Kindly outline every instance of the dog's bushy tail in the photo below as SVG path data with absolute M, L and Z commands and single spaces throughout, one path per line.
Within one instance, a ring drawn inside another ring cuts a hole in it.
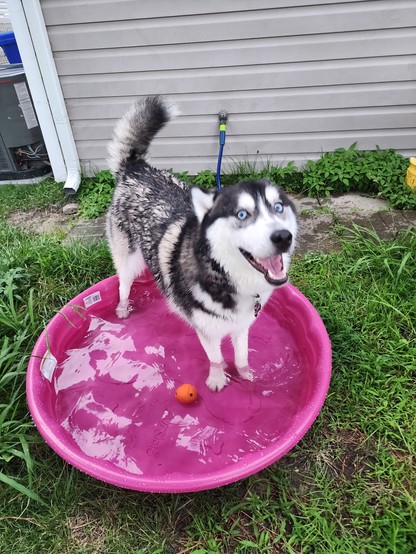
M 109 155 L 108 161 L 111 170 L 116 173 L 123 169 L 127 162 L 143 159 L 146 154 L 152 140 L 159 130 L 173 117 L 177 114 L 176 107 L 172 104 L 163 96 L 154 96 L 145 98 L 145 99 L 134 104 L 122 117 L 115 126 L 113 138 L 108 147 Z

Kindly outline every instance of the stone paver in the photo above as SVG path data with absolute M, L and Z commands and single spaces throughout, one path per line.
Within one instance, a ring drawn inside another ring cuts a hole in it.
M 72 240 L 77 239 L 90 243 L 105 238 L 105 214 L 93 220 L 85 220 L 81 221 L 74 227 L 71 230 L 65 238 L 62 244 L 69 244 Z

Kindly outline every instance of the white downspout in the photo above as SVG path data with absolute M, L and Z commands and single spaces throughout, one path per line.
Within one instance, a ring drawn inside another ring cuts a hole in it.
M 64 190 L 70 194 L 74 194 L 79 187 L 81 179 L 81 168 L 59 80 L 54 61 L 39 0 L 8 0 L 7 5 L 27 78 L 36 109 L 54 175 L 56 181 L 65 181 Z

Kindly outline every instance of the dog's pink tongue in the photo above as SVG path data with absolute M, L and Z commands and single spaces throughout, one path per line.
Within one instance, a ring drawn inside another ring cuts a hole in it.
M 259 260 L 262 266 L 269 271 L 272 276 L 278 279 L 284 278 L 286 276 L 286 272 L 284 271 L 283 264 L 282 255 L 277 255 L 272 257 Z

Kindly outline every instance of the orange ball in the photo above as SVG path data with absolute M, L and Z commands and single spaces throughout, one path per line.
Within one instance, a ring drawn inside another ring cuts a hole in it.
M 198 397 L 198 393 L 196 387 L 190 384 L 182 384 L 176 389 L 175 396 L 178 401 L 184 404 L 188 404 L 192 403 L 196 401 Z

